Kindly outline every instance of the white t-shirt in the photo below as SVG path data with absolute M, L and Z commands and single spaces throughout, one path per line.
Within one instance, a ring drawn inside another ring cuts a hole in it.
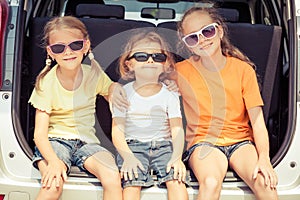
M 158 93 L 148 97 L 144 97 L 140 95 L 134 90 L 133 85 L 134 82 L 130 82 L 124 86 L 128 99 L 130 103 L 130 107 L 125 111 L 121 111 L 116 108 L 113 108 L 112 115 L 113 118 L 120 117 L 126 118 L 125 123 L 125 131 L 124 131 L 126 139 L 136 139 L 143 142 L 146 142 L 154 140 L 171 140 L 169 118 L 181 118 L 180 103 L 178 93 L 172 92 L 167 89 L 165 84 Z

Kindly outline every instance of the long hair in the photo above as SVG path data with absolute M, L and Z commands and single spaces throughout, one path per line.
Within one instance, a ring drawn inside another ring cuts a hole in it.
M 178 22 L 177 28 L 178 30 L 178 34 L 180 38 L 183 37 L 183 27 L 182 25 L 186 18 L 188 16 L 193 13 L 197 12 L 206 14 L 210 16 L 213 21 L 223 28 L 224 32 L 223 38 L 221 40 L 221 46 L 222 54 L 226 56 L 229 56 L 234 57 L 246 62 L 247 63 L 255 69 L 256 69 L 255 64 L 244 54 L 236 47 L 232 44 L 231 43 L 228 36 L 228 30 L 227 26 L 224 22 L 224 20 L 218 13 L 216 8 L 212 7 L 192 7 L 183 14 L 182 20 Z
M 122 54 L 119 59 L 119 69 L 121 76 L 124 80 L 134 80 L 135 76 L 134 72 L 129 69 L 129 68 L 125 63 L 125 62 L 131 54 L 132 50 L 135 46 L 141 42 L 145 42 L 146 41 L 158 43 L 160 45 L 162 53 L 166 54 L 167 56 L 167 60 L 168 68 L 165 72 L 160 75 L 159 80 L 161 81 L 168 77 L 169 73 L 170 75 L 173 70 L 174 72 L 174 67 L 175 63 L 172 55 L 169 50 L 169 46 L 159 34 L 153 31 L 145 30 L 139 30 L 141 29 L 134 31 L 136 32 L 131 35 L 133 35 L 129 40 L 125 46 Z M 145 43 L 145 48 L 147 48 L 146 44 Z
M 45 49 L 49 44 L 49 41 L 50 33 L 55 30 L 70 29 L 76 29 L 80 30 L 83 36 L 83 39 L 88 40 L 90 39 L 87 30 L 86 26 L 78 19 L 76 17 L 68 16 L 64 16 L 60 17 L 55 17 L 50 20 L 45 26 L 43 32 L 44 37 L 42 39 L 42 44 Z M 98 62 L 93 58 L 91 60 L 91 71 L 90 75 L 85 83 L 85 85 L 89 83 L 91 83 L 94 78 L 98 77 L 102 69 L 101 68 Z M 37 90 L 40 90 L 40 83 L 42 78 L 50 71 L 51 67 L 50 68 L 50 63 L 46 63 L 46 65 L 44 68 L 37 77 L 35 86 Z

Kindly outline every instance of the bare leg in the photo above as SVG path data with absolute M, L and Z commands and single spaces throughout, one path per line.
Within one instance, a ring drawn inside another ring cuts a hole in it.
M 131 186 L 129 187 L 125 187 L 123 193 L 123 199 L 126 200 L 140 200 L 141 191 L 141 187 L 139 186 Z
M 105 151 L 101 151 L 90 157 L 85 161 L 84 166 L 89 172 L 93 174 L 100 180 L 103 187 L 104 192 L 103 193 L 103 199 L 106 200 L 110 200 L 114 199 L 115 200 L 122 199 L 122 194 L 121 179 L 119 173 L 119 171 L 115 163 L 114 159 L 110 153 Z
M 189 164 L 195 175 L 199 183 L 199 192 L 197 200 L 217 200 L 220 198 L 220 194 L 222 186 L 222 183 L 227 171 L 228 165 L 227 159 L 225 155 L 219 150 L 215 148 L 207 146 L 200 146 L 195 149 L 190 158 Z
M 168 192 L 168 200 L 179 200 L 177 199 L 184 200 L 188 200 L 188 196 L 186 188 L 185 183 L 181 182 L 178 182 L 177 180 L 174 180 L 166 182 L 166 184 Z
M 254 145 L 248 144 L 249 145 L 244 145 L 238 148 L 233 154 L 230 159 L 229 163 L 232 168 L 245 182 L 251 189 L 255 195 L 258 200 L 276 200 L 278 199 L 276 190 L 270 188 L 270 186 L 266 186 L 264 181 L 264 177 L 259 173 L 256 179 L 253 179 L 253 174 L 256 164 L 258 160 L 258 156 Z
M 50 187 L 42 187 L 39 192 L 37 197 L 36 200 L 58 200 L 62 193 L 63 185 L 63 181 L 61 177 L 60 178 L 60 183 L 59 187 L 56 187 L 56 185 L 55 181 L 53 181 Z M 44 160 L 42 160 L 38 162 L 38 167 L 42 176 L 45 171 L 46 166 L 47 168 L 47 162 Z

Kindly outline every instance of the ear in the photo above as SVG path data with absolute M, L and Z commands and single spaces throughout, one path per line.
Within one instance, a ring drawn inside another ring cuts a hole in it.
M 134 71 L 133 70 L 132 62 L 128 60 L 127 61 L 126 59 L 125 64 L 129 69 L 130 71 Z
M 219 37 L 222 39 L 224 35 L 224 30 L 222 26 L 220 25 L 218 26 L 217 26 Z
M 90 49 L 91 43 L 89 39 L 88 38 L 85 42 L 84 49 L 83 50 L 86 55 L 88 53 Z
M 50 56 L 51 60 L 54 60 L 55 58 L 55 56 L 50 49 L 50 47 L 47 47 L 46 50 L 48 55 Z

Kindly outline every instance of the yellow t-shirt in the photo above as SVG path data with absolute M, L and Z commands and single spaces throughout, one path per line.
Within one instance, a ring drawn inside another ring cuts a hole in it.
M 226 66 L 218 72 L 209 71 L 202 66 L 194 67 L 188 59 L 176 64 L 176 69 L 178 73 L 178 77 L 177 81 L 182 97 L 187 124 L 186 131 L 186 139 L 188 143 L 187 148 L 201 141 L 207 141 L 219 146 L 227 146 L 245 140 L 249 140 L 253 141 L 253 133 L 249 121 L 249 117 L 247 111 L 250 108 L 264 105 L 261 97 L 257 80 L 256 74 L 253 68 L 245 62 L 233 57 L 227 57 Z
M 99 143 L 99 141 L 95 134 L 95 103 L 97 94 L 102 95 L 108 95 L 108 89 L 112 82 L 108 76 L 102 71 L 100 75 L 95 83 L 89 84 L 87 88 L 84 83 L 86 79 L 91 71 L 91 66 L 82 64 L 83 78 L 81 85 L 75 91 L 69 91 L 62 87 L 56 75 L 57 65 L 52 68 L 41 81 L 40 88 L 41 86 L 41 92 L 34 89 L 30 98 L 29 101 L 35 108 L 46 112 L 50 115 L 49 124 L 49 130 L 48 137 L 55 137 L 67 139 L 79 139 L 88 143 Z

